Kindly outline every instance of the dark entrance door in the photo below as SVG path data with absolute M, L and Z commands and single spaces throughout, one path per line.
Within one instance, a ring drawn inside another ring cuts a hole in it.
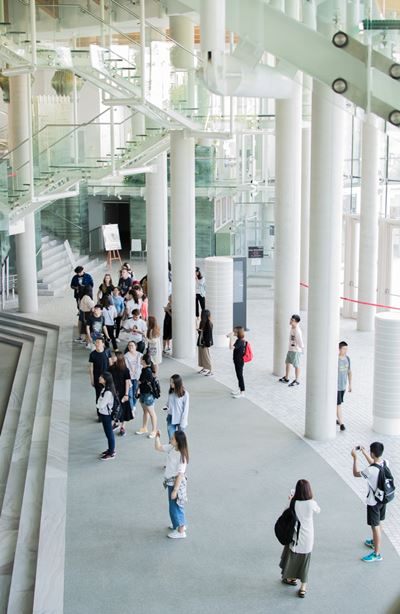
M 121 242 L 122 251 L 129 254 L 130 248 L 130 204 L 129 200 L 104 201 L 104 224 L 118 224 Z

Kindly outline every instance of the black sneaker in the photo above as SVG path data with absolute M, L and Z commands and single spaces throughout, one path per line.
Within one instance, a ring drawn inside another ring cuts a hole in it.
M 341 432 L 342 431 L 346 430 L 346 428 L 344 424 L 341 424 L 340 427 Z
M 284 376 L 277 381 L 284 383 L 288 383 L 289 381 L 289 379 Z
M 115 452 L 111 454 L 108 451 L 106 454 L 101 456 L 100 459 L 101 460 L 110 460 L 115 458 L 116 454 L 116 452 Z
M 339 425 L 340 427 L 340 424 L 338 420 L 336 420 L 336 425 Z
M 292 387 L 300 385 L 300 382 L 295 379 L 296 380 L 294 380 L 287 386 Z
M 119 428 L 119 424 L 118 422 L 114 422 L 112 425 L 112 430 L 115 431 Z

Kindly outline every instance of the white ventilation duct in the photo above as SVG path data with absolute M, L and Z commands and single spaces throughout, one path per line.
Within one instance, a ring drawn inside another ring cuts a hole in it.
M 288 98 L 292 95 L 293 83 L 292 79 L 282 73 L 276 68 L 260 64 L 259 60 L 263 51 L 253 47 L 254 54 L 253 58 L 249 57 L 248 52 L 250 44 L 247 40 L 244 57 L 240 57 L 242 53 L 231 55 L 225 53 L 226 38 L 225 19 L 225 0 L 202 0 L 200 14 L 201 44 L 204 66 L 199 73 L 207 88 L 216 94 L 226 96 L 279 98 Z

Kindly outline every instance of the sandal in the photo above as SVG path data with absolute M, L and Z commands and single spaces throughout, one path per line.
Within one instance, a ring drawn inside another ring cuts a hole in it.
M 299 588 L 298 595 L 300 598 L 304 598 L 306 594 L 306 590 L 300 589 Z
M 284 376 L 282 377 L 278 380 L 279 382 L 288 383 L 289 381 L 289 379 Z
M 297 586 L 297 581 L 294 579 L 288 580 L 290 579 L 284 578 L 282 578 L 282 583 L 286 584 L 287 585 L 293 586 Z

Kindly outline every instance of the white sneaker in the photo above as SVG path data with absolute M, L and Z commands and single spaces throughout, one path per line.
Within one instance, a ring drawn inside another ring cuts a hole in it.
M 180 532 L 176 530 L 175 530 L 168 534 L 168 538 L 175 539 L 181 539 L 186 538 L 186 532 Z
M 231 393 L 231 395 L 235 396 L 241 393 L 240 392 L 239 390 L 232 390 Z
M 243 392 L 239 392 L 235 394 L 234 393 L 233 398 L 241 398 L 245 397 L 245 393 Z

